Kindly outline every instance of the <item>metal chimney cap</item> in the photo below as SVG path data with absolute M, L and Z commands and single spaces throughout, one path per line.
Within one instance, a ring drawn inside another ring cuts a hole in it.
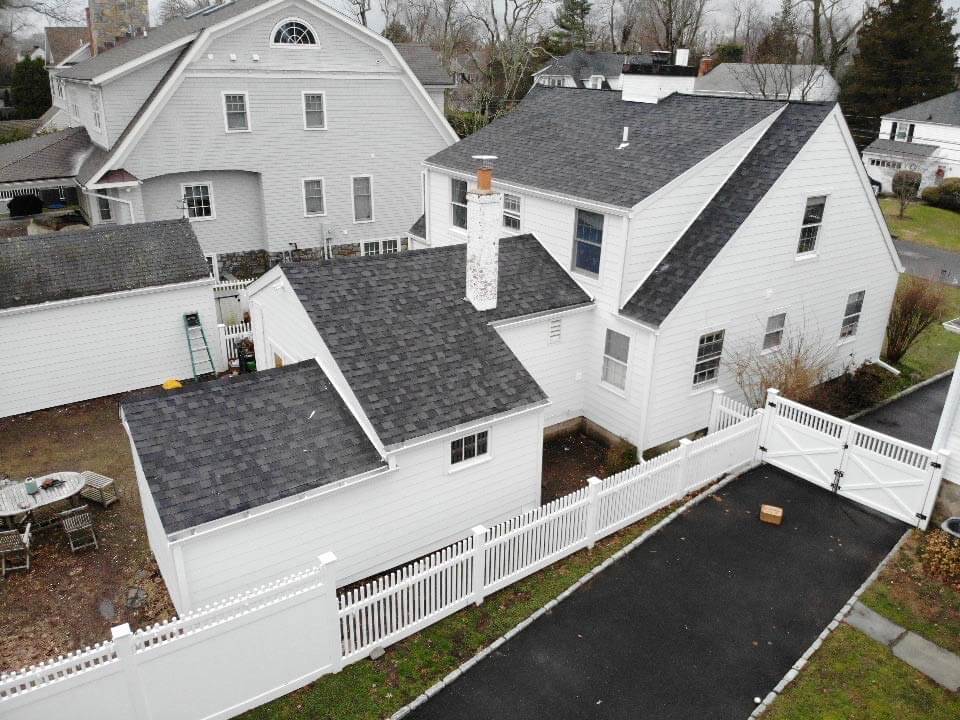
M 487 161 L 490 161 L 498 159 L 498 156 L 494 155 L 473 155 L 472 158 L 480 161 L 485 166 Z

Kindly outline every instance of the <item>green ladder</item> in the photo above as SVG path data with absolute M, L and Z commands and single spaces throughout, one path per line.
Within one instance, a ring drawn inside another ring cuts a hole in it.
M 188 344 L 193 375 L 195 381 L 203 377 L 215 375 L 215 369 L 203 327 L 197 312 L 183 314 L 184 326 Z

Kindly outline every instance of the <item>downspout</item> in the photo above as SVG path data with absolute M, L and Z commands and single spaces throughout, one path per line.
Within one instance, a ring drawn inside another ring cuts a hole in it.
M 641 415 L 641 427 L 638 435 L 638 453 L 641 458 L 645 448 L 646 439 L 648 434 L 647 432 L 650 422 L 649 413 L 651 405 L 651 401 L 653 386 L 657 342 L 660 334 L 660 330 L 650 330 L 651 337 L 647 355 L 648 376 L 646 386 L 644 392 L 643 405 Z

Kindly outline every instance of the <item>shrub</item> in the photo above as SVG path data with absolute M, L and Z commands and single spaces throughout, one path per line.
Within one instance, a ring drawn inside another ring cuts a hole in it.
M 938 185 L 928 187 L 923 190 L 921 197 L 928 204 L 935 207 L 960 212 L 960 177 L 946 178 Z
M 960 585 L 960 542 L 941 529 L 935 529 L 927 533 L 918 552 L 921 564 L 927 573 L 954 586 Z
M 914 343 L 924 330 L 944 318 L 948 306 L 945 286 L 919 277 L 904 275 L 897 288 L 886 330 L 886 357 L 889 362 L 897 363 Z
M 843 374 L 814 388 L 809 394 L 807 404 L 819 410 L 838 417 L 845 417 L 875 405 L 887 395 L 887 387 L 892 377 L 884 370 L 874 365 L 863 365 L 855 369 L 847 368 Z
M 608 448 L 604 462 L 604 468 L 608 475 L 613 475 L 634 466 L 638 463 L 638 457 L 637 448 L 633 445 L 625 441 L 621 441 Z

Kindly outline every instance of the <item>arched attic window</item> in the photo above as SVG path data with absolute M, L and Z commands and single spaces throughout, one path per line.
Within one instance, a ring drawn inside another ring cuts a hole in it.
M 317 44 L 315 33 L 306 23 L 300 20 L 290 19 L 282 22 L 274 28 L 272 43 L 275 45 L 292 45 L 296 46 L 315 45 Z

